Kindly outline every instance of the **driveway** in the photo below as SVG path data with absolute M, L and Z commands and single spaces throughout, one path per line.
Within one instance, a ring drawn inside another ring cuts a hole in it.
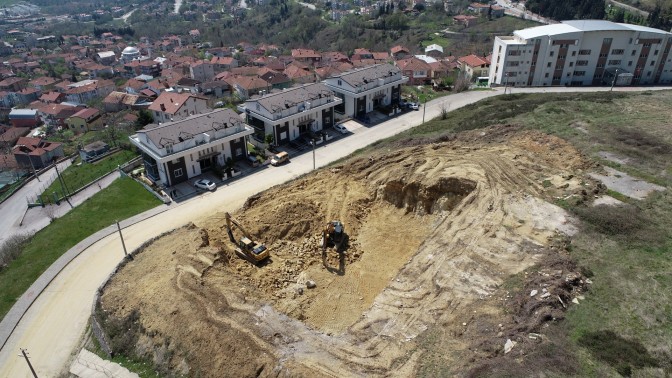
M 0 377 L 32 377 L 24 361 L 16 355 L 19 348 L 27 348 L 30 353 L 32 363 L 40 377 L 55 377 L 62 373 L 81 345 L 81 339 L 88 322 L 94 294 L 99 286 L 112 272 L 124 255 L 119 238 L 116 234 L 102 239 L 84 251 L 59 273 L 28 310 L 0 352 Z M 216 191 L 203 194 L 178 204 L 171 205 L 171 209 L 146 220 L 130 226 L 123 231 L 126 245 L 129 250 L 135 249 L 148 239 L 192 221 L 198 224 L 198 220 L 222 211 L 232 211 L 242 206 L 247 197 L 260 191 L 298 177 L 311 171 L 313 166 L 312 154 L 304 154 L 293 158 L 289 164 L 243 176 Z M 316 167 L 322 167 L 376 141 L 409 129 L 421 123 L 423 112 L 409 112 L 373 127 L 357 127 L 350 122 L 345 126 L 357 136 L 346 137 L 315 150 Z M 503 94 L 502 88 L 491 91 L 477 91 L 458 94 L 437 99 L 426 104 L 426 120 L 439 116 L 443 107 L 454 110 L 485 98 Z M 514 88 L 514 93 L 581 92 L 608 91 L 609 88 L 564 88 Z M 637 89 L 629 88 L 615 88 L 614 91 L 631 91 Z M 667 88 L 645 88 L 646 90 L 671 89 Z

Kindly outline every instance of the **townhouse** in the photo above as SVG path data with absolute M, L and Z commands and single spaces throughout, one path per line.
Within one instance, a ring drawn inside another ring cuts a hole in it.
M 244 107 L 247 123 L 255 129 L 254 137 L 259 141 L 264 141 L 266 135 L 272 135 L 276 144 L 282 145 L 312 132 L 316 132 L 334 125 L 335 119 L 334 109 L 341 104 L 342 100 L 338 97 L 325 85 L 321 83 L 314 83 L 288 89 L 246 101 Z
M 244 159 L 247 155 L 247 146 L 246 137 L 254 133 L 253 128 L 246 124 L 237 113 L 228 108 L 215 110 L 209 113 L 194 115 L 178 121 L 159 124 L 151 124 L 129 137 L 131 143 L 140 149 L 145 169 L 145 174 L 159 185 L 170 186 L 180 183 L 211 169 L 216 165 L 224 166 L 229 158 L 233 161 Z

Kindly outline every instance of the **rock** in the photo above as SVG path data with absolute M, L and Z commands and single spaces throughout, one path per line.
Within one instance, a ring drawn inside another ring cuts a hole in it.
M 579 302 L 578 298 L 574 298 L 573 300 L 572 298 L 572 303 L 577 304 L 579 304 Z
M 516 344 L 516 342 L 512 341 L 509 339 L 508 338 L 504 346 L 504 353 L 506 354 L 510 352 Z
M 581 295 L 580 294 L 577 298 L 580 300 L 585 300 L 585 296 Z
M 550 296 L 550 293 L 548 292 L 543 293 L 540 297 L 542 298 L 546 298 Z
M 464 326 L 465 326 L 468 324 L 465 322 L 461 324 Z
M 539 290 L 534 289 L 536 290 L 532 290 L 530 294 L 530 297 L 533 297 L 537 295 L 538 291 Z
M 297 288 L 297 292 L 299 295 L 303 295 L 304 291 L 302 287 L 298 287 L 300 288 Z
M 534 333 L 529 333 L 528 336 L 529 339 L 536 340 L 541 338 L 542 336 L 540 334 Z
M 316 283 L 314 281 L 310 280 L 309 280 L 307 281 L 306 282 L 306 286 L 307 288 L 312 289 L 316 287 Z

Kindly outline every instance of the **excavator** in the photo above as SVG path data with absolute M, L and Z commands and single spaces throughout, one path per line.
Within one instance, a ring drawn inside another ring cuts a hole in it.
M 253 239 L 249 233 L 242 227 L 240 223 L 236 220 L 226 211 L 225 216 L 227 232 L 230 240 L 236 247 L 236 253 L 241 257 L 255 264 L 262 262 L 270 256 L 269 249 L 264 244 L 253 241 Z M 236 240 L 233 234 L 233 226 L 237 227 L 244 235 L 240 240 Z
M 335 220 L 327 223 L 322 232 L 322 247 L 323 253 L 329 245 L 334 245 L 337 252 L 341 253 L 341 247 L 345 238 L 345 232 L 343 224 L 339 220 Z

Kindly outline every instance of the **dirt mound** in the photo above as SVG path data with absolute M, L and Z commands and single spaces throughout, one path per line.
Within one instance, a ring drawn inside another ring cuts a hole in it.
M 504 126 L 449 137 L 429 145 L 415 145 L 353 159 L 251 197 L 240 212 L 233 214 L 253 237 L 267 244 L 272 258 L 260 267 L 233 256 L 222 215 L 197 222 L 199 228 L 184 228 L 155 242 L 112 279 L 102 298 L 102 307 L 111 317 L 122 318 L 137 310 L 143 331 L 135 350 L 174 370 L 194 375 L 216 376 L 224 370 L 238 376 L 336 376 L 385 375 L 391 371 L 410 376 L 428 350 L 418 339 L 418 335 L 449 330 L 462 322 L 466 311 L 484 310 L 487 303 L 478 301 L 495 296 L 504 280 L 536 264 L 556 232 L 574 232 L 572 222 L 561 209 L 540 199 L 547 196 L 565 196 L 587 190 L 573 177 L 589 164 L 574 150 L 560 139 Z M 518 332 L 537 330 L 556 307 L 520 302 L 518 324 L 527 324 Z M 342 220 L 348 237 L 343 253 L 320 247 L 321 230 L 328 221 Z M 479 334 L 467 341 L 452 334 L 449 338 L 454 358 L 480 338 Z M 566 300 L 571 288 L 540 281 L 534 282 Z M 451 374 L 462 372 L 467 362 L 456 359 Z

